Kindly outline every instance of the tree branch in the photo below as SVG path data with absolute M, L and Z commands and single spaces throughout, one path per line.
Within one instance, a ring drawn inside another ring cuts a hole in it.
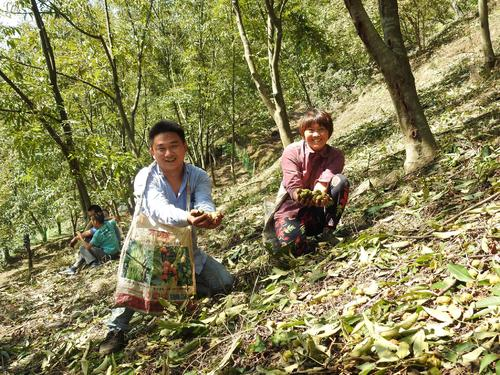
M 238 0 L 232 0 L 233 9 L 236 17 L 236 22 L 241 40 L 243 45 L 244 51 L 244 57 L 246 61 L 250 71 L 251 76 L 259 94 L 264 103 L 273 117 L 276 110 L 275 106 L 271 101 L 269 92 L 268 88 L 264 85 L 253 61 L 252 54 L 250 46 L 244 27 Z
M 67 146 L 63 141 L 59 135 L 52 127 L 43 116 L 36 108 L 34 104 L 28 96 L 0 69 L 0 75 L 9 86 L 15 91 L 28 107 L 30 113 L 37 116 L 39 120 L 52 138 L 58 145 L 61 149 L 66 158 L 69 154 Z
M 393 55 L 392 51 L 387 46 L 376 30 L 363 5 L 361 0 L 343 0 L 349 12 L 357 32 L 362 41 L 367 47 L 368 52 L 374 59 L 380 67 L 384 66 L 383 61 L 388 57 Z
M 116 99 L 112 95 L 105 90 L 94 84 L 83 79 L 82 78 L 70 75 L 57 71 L 56 74 L 62 76 L 71 80 L 79 82 L 89 86 L 100 92 L 106 96 L 110 99 L 114 101 Z M 0 59 L 5 59 L 14 63 L 37 70 L 44 70 L 44 68 L 25 63 L 4 55 L 0 55 Z
M 61 9 L 59 8 L 51 2 L 49 2 L 48 5 L 55 10 L 57 15 L 61 16 L 63 18 L 72 26 L 78 31 L 83 34 L 91 38 L 98 40 L 102 37 L 98 34 L 93 34 L 85 30 L 74 23 L 68 15 L 61 11 Z

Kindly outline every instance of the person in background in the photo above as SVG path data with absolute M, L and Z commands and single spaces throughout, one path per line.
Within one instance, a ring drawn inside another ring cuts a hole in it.
M 92 237 L 94 231 L 92 231 L 92 225 L 90 219 L 89 220 L 83 232 L 82 233 L 82 237 L 83 235 L 85 241 L 89 242 Z M 102 208 L 98 205 L 90 205 L 88 209 L 87 210 L 87 215 L 89 218 L 94 215 L 98 213 L 102 212 Z M 69 243 L 70 248 L 75 246 L 75 245 L 79 240 L 79 239 L 78 235 L 75 235 L 71 240 Z
M 122 232 L 117 223 L 109 214 L 110 213 L 106 209 L 102 209 L 99 205 L 91 205 L 87 211 L 89 218 L 94 215 L 98 213 L 103 213 L 105 221 L 110 221 L 114 228 L 117 237 L 120 243 L 122 242 L 123 236 Z M 92 225 L 90 219 L 81 235 L 86 242 L 90 242 L 91 239 L 96 230 Z M 74 235 L 76 236 L 70 241 L 70 247 L 74 247 L 74 246 L 80 239 L 78 235 Z
M 112 220 L 105 221 L 103 212 L 99 212 L 91 216 L 91 223 L 95 231 L 92 236 L 90 242 L 86 242 L 81 232 L 77 232 L 77 237 L 81 244 L 76 262 L 67 269 L 61 272 L 61 274 L 68 275 L 72 275 L 76 274 L 78 270 L 86 264 L 92 267 L 96 267 L 101 263 L 107 260 L 117 259 L 119 254 L 120 248 L 119 240 L 116 234 L 116 223 Z
M 315 109 L 310 109 L 299 121 L 299 130 L 302 140 L 288 145 L 283 152 L 281 160 L 281 165 L 283 176 L 275 206 L 267 220 L 264 231 L 264 239 L 274 238 L 274 245 L 271 252 L 276 255 L 283 254 L 297 256 L 315 251 L 317 242 L 308 240 L 308 236 L 317 236 L 335 229 L 340 220 L 348 199 L 349 185 L 348 180 L 341 174 L 344 166 L 344 156 L 341 150 L 326 144 L 333 133 L 333 123 L 329 113 Z M 310 195 L 303 194 L 303 189 L 309 189 L 321 198 L 312 200 Z

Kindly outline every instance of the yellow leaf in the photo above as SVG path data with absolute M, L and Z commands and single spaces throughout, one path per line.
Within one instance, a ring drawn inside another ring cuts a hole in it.
M 424 311 L 437 320 L 447 323 L 449 323 L 453 322 L 453 319 L 448 313 L 434 309 L 425 307 L 423 307 Z
M 447 239 L 455 236 L 463 232 L 461 231 L 463 230 L 454 230 L 456 231 L 438 232 L 434 232 L 433 235 L 438 238 L 441 239 Z

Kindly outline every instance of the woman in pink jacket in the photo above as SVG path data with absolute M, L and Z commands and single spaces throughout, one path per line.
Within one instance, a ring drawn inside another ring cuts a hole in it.
M 298 256 L 315 250 L 315 242 L 306 240 L 308 236 L 317 236 L 327 230 L 332 230 L 336 228 L 348 199 L 349 185 L 347 180 L 341 173 L 344 166 L 344 155 L 340 150 L 327 144 L 333 132 L 333 125 L 331 117 L 327 112 L 314 109 L 307 112 L 299 122 L 299 131 L 303 140 L 288 145 L 283 152 L 281 163 L 283 178 L 277 198 L 275 209 L 266 222 L 266 227 L 269 231 L 274 228 L 274 240 L 273 253 L 286 253 Z M 298 194 L 299 189 L 317 190 L 325 193 L 329 196 L 318 202 L 313 203 L 310 199 L 305 199 Z M 269 236 L 264 233 L 264 239 L 269 241 Z

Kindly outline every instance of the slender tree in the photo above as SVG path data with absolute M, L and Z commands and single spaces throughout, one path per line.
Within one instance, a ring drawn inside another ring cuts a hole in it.
M 35 116 L 55 143 L 57 144 L 68 164 L 79 193 L 80 203 L 84 213 L 90 205 L 90 199 L 85 181 L 83 175 L 80 161 L 76 155 L 75 144 L 73 138 L 73 132 L 63 96 L 59 85 L 55 55 L 39 9 L 35 0 L 31 0 L 31 10 L 35 18 L 36 24 L 39 32 L 41 48 L 45 59 L 48 77 L 53 98 L 55 102 L 55 110 L 56 116 L 38 109 L 34 101 L 23 90 L 20 85 L 17 84 L 0 68 L 0 76 L 8 85 L 21 99 L 27 108 L 29 113 Z M 54 125 L 60 126 L 62 132 L 58 132 Z
M 488 4 L 487 0 L 478 0 L 478 6 L 480 23 L 481 31 L 482 42 L 482 46 L 484 57 L 484 65 L 486 70 L 490 70 L 494 67 L 496 60 L 492 44 L 490 33 L 488 15 Z
M 137 140 L 136 118 L 141 96 L 143 89 L 143 76 L 145 49 L 148 28 L 151 17 L 153 4 L 153 0 L 149 0 L 147 7 L 145 20 L 141 31 L 135 27 L 133 19 L 128 2 L 126 5 L 126 12 L 132 31 L 132 35 L 131 39 L 136 42 L 136 63 L 135 92 L 131 95 L 133 98 L 130 110 L 127 109 L 127 95 L 124 91 L 121 75 L 121 68 L 115 55 L 115 35 L 113 32 L 111 16 L 108 1 L 104 0 L 104 8 L 106 35 L 103 35 L 97 31 L 90 31 L 81 26 L 71 17 L 69 13 L 52 3 L 50 5 L 55 12 L 62 17 L 76 30 L 87 37 L 98 41 L 102 48 L 110 68 L 113 90 L 113 94 L 109 93 L 101 89 L 100 92 L 106 92 L 107 97 L 112 100 L 117 109 L 120 122 L 121 129 L 130 149 L 138 158 L 141 153 L 141 146 Z M 124 70 L 131 67 L 123 67 Z
M 285 103 L 280 75 L 279 65 L 283 34 L 282 27 L 282 16 L 287 0 L 280 0 L 276 6 L 274 0 L 265 0 L 267 24 L 267 44 L 268 60 L 271 83 L 271 91 L 263 81 L 255 63 L 251 48 L 250 43 L 245 30 L 242 14 L 238 0 L 232 0 L 233 8 L 236 18 L 236 22 L 244 51 L 244 55 L 253 81 L 262 100 L 272 117 L 279 131 L 281 140 L 284 147 L 292 142 L 292 135 Z
M 368 52 L 376 62 L 384 77 L 397 113 L 399 123 L 403 136 L 406 153 L 406 159 L 404 164 L 405 172 L 410 173 L 428 164 L 435 158 L 438 148 L 420 103 L 406 50 L 404 45 L 400 27 L 397 0 L 379 0 L 379 10 L 384 39 L 379 35 L 360 0 L 344 0 L 358 34 L 363 42 Z

